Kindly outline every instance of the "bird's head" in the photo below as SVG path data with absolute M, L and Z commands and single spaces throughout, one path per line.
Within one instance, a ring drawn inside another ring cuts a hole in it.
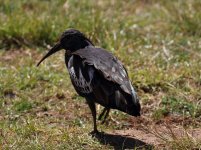
M 68 54 L 69 54 L 79 49 L 81 49 L 87 46 L 92 45 L 93 45 L 91 41 L 82 33 L 79 31 L 75 29 L 69 29 L 65 31 L 64 31 L 61 36 L 59 40 L 49 51 L 39 62 L 37 65 L 38 67 L 42 61 L 56 52 L 62 49 L 65 49 L 67 53 Z

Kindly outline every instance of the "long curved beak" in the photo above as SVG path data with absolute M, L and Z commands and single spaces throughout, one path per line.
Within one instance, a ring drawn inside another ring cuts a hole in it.
M 41 62 L 47 58 L 48 57 L 60 50 L 62 49 L 62 47 L 59 41 L 58 43 L 54 45 L 44 57 L 38 62 L 37 66 L 39 66 Z

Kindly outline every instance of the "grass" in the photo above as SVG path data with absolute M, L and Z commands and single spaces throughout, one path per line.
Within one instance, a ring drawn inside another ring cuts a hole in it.
M 128 71 L 130 77 L 140 96 L 143 109 L 142 112 L 145 117 L 151 119 L 152 123 L 157 123 L 164 120 L 169 117 L 183 120 L 173 122 L 170 124 L 186 126 L 184 128 L 200 128 L 201 126 L 201 54 L 201 3 L 197 0 L 176 0 L 170 1 L 160 0 L 113 1 L 93 1 L 63 0 L 59 1 L 47 0 L 40 1 L 38 0 L 26 0 L 18 1 L 0 0 L 0 104 L 0 140 L 2 149 L 53 149 L 97 149 L 110 149 L 114 147 L 110 144 L 102 144 L 88 135 L 92 127 L 92 121 L 90 113 L 84 99 L 78 96 L 73 89 L 63 61 L 63 53 L 61 52 L 45 61 L 39 68 L 36 68 L 36 64 L 48 48 L 56 42 L 60 34 L 67 28 L 76 28 L 82 31 L 98 46 L 105 48 L 109 50 L 122 60 Z M 117 111 L 112 111 L 112 117 L 120 123 L 118 124 L 111 121 L 106 125 L 99 125 L 103 131 L 112 131 L 116 129 L 124 129 L 128 127 L 130 122 L 131 117 L 122 113 Z M 193 139 L 183 137 L 186 140 L 176 140 L 168 143 L 171 149 L 182 149 L 182 145 Z M 192 147 L 200 148 L 200 141 L 195 141 Z

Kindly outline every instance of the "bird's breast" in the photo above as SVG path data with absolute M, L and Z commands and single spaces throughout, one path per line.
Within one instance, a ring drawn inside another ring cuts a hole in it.
M 81 69 L 78 69 L 78 72 L 80 73 L 76 73 L 74 67 L 72 66 L 68 68 L 69 74 L 72 82 L 75 87 L 75 89 L 82 93 L 87 94 L 91 93 L 92 91 L 92 89 L 90 83 L 89 81 L 88 83 L 82 74 Z

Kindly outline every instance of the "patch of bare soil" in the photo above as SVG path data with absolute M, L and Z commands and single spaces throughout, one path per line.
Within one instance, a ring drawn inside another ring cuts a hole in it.
M 149 145 L 154 147 L 157 148 L 165 147 L 167 142 L 172 140 L 186 137 L 193 138 L 198 140 L 201 139 L 201 129 L 185 129 L 182 127 L 170 127 L 163 125 L 154 125 L 156 126 L 151 126 L 143 127 L 140 129 L 134 129 L 134 128 L 126 130 L 117 130 L 113 132 L 113 134 L 118 135 L 125 136 L 129 138 L 133 138 L 138 140 L 144 143 L 145 146 Z M 136 146 L 140 146 L 139 145 L 136 145 Z M 144 145 L 140 145 L 141 146 L 143 146 Z
M 100 140 L 102 143 L 109 144 L 115 148 L 113 149 L 132 149 L 135 147 L 139 147 L 136 149 L 159 149 L 168 148 L 168 143 L 175 140 L 179 140 L 185 138 L 191 139 L 192 140 L 197 141 L 201 140 L 201 128 L 184 128 L 186 127 L 173 122 L 172 121 L 171 119 L 167 119 L 168 121 L 161 122 L 159 123 L 155 123 L 152 121 L 145 118 L 135 118 L 131 121 L 133 121 L 133 125 L 131 128 L 123 130 L 115 130 L 110 132 L 110 133 L 102 135 L 102 139 Z

